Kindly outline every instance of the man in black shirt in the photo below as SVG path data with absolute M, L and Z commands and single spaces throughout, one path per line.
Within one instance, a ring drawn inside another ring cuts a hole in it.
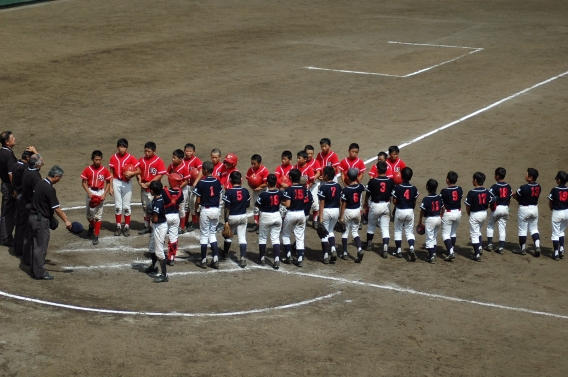
M 11 181 L 11 174 L 12 168 L 17 161 L 17 159 L 12 150 L 16 143 L 15 138 L 11 131 L 5 131 L 0 134 L 0 142 L 2 146 L 0 149 L 0 175 L 1 185 L 0 190 L 2 194 L 0 233 L 0 244 L 7 246 L 12 247 L 14 242 L 12 234 L 15 220 L 15 201 L 13 195 L 13 189 Z
M 22 175 L 22 205 L 24 209 L 20 215 L 19 221 L 21 221 L 24 235 L 23 239 L 21 263 L 29 267 L 31 263 L 32 242 L 28 219 L 31 208 L 31 204 L 35 187 L 42 179 L 40 172 L 41 167 L 44 165 L 42 157 L 38 154 L 34 154 L 30 158 L 29 162 Z
M 27 224 L 27 216 L 28 214 L 25 208 L 25 201 L 22 194 L 22 182 L 24 170 L 27 169 L 30 157 L 33 153 L 28 151 L 24 151 L 21 159 L 15 163 L 12 169 L 12 181 L 14 192 L 14 197 L 16 201 L 15 225 L 14 242 L 14 254 L 18 256 L 22 255 L 26 224 Z
M 48 280 L 54 279 L 44 268 L 46 254 L 50 236 L 50 224 L 52 221 L 55 212 L 64 222 L 67 229 L 71 229 L 71 223 L 60 207 L 55 188 L 52 186 L 61 180 L 64 171 L 57 165 L 51 168 L 46 179 L 41 181 L 36 185 L 32 200 L 30 215 L 28 219 L 33 242 L 32 247 L 32 256 L 31 271 L 32 275 L 35 279 Z

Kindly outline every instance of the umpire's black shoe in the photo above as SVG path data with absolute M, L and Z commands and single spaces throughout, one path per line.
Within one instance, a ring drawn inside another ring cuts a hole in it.
M 54 280 L 54 277 L 52 276 L 47 272 L 45 272 L 44 276 L 39 278 L 35 277 L 34 278 L 34 279 L 39 280 Z
M 145 273 L 150 274 L 154 274 L 158 273 L 158 268 L 157 266 L 153 268 L 151 267 L 153 266 L 148 266 L 142 271 Z

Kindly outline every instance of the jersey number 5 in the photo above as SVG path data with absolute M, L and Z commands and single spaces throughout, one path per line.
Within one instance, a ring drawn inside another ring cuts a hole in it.
M 241 192 L 240 190 L 236 192 L 236 196 L 238 201 L 242 201 L 243 197 L 242 190 Z

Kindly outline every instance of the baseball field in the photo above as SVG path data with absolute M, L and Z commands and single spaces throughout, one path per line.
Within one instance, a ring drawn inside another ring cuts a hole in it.
M 483 171 L 492 185 L 495 167 L 507 168 L 507 181 L 517 190 L 528 167 L 539 169 L 542 188 L 539 225 L 543 255 L 535 259 L 531 241 L 525 257 L 510 253 L 517 243 L 517 204 L 512 201 L 505 255 L 485 252 L 481 263 L 472 262 L 466 214 L 458 231 L 456 260 L 427 264 L 423 236 L 417 236 L 418 261 L 402 258 L 382 259 L 377 248 L 367 253 L 362 264 L 355 264 L 356 247 L 349 245 L 350 260 L 331 265 L 322 265 L 319 239 L 312 228 L 306 230 L 307 247 L 304 268 L 284 264 L 278 271 L 258 265 L 257 235 L 248 232 L 249 263 L 246 269 L 237 267 L 235 249 L 218 271 L 198 269 L 199 241 L 194 232 L 181 235 L 177 263 L 170 270 L 170 283 L 156 284 L 140 270 L 148 263 L 148 236 L 114 237 L 113 207 L 106 207 L 99 246 L 62 228 L 52 232 L 47 259 L 52 281 L 35 281 L 6 247 L 0 248 L 0 370 L 2 376 L 464 376 L 565 376 L 568 372 L 568 279 L 566 262 L 551 259 L 551 220 L 547 197 L 558 170 L 568 170 L 567 137 L 568 92 L 567 1 L 432 1 L 382 1 L 136 0 L 127 1 L 62 0 L 0 10 L 0 128 L 14 132 L 17 156 L 27 144 L 37 146 L 48 168 L 56 163 L 66 171 L 56 190 L 70 220 L 86 223 L 80 173 L 89 164 L 92 150 L 102 149 L 106 163 L 120 137 L 129 139 L 131 154 L 141 158 L 145 141 L 156 141 L 158 154 L 168 163 L 173 150 L 191 141 L 204 161 L 213 147 L 239 155 L 239 170 L 246 170 L 250 156 L 257 152 L 272 171 L 279 163 L 282 150 L 295 152 L 328 136 L 341 159 L 353 141 L 361 146 L 359 157 L 367 161 L 392 144 L 401 146 L 400 156 L 414 171 L 413 182 L 424 196 L 426 180 L 433 177 L 443 185 L 448 170 L 458 171 L 464 192 L 472 188 L 472 173 Z M 142 209 L 134 206 L 133 231 L 142 228 Z M 137 188 L 132 201 L 140 201 Z

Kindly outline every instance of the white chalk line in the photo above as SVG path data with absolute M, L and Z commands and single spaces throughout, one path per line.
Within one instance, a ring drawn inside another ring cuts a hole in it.
M 181 317 L 220 317 L 237 316 L 251 314 L 261 313 L 278 310 L 291 309 L 307 305 L 331 298 L 337 295 L 341 294 L 341 290 L 324 296 L 319 296 L 315 298 L 294 303 L 272 307 L 239 311 L 226 312 L 200 313 L 168 312 L 156 312 L 134 311 L 118 310 L 94 308 L 63 304 L 16 295 L 14 295 L 0 290 L 0 295 L 6 297 L 18 300 L 44 305 L 74 310 L 107 314 L 150 316 Z
M 90 253 L 113 252 L 125 252 L 129 253 L 140 252 L 145 252 L 149 251 L 148 247 L 136 248 L 127 246 L 117 247 L 107 247 L 97 248 L 95 245 L 91 248 L 83 248 L 67 249 L 55 250 L 54 253 L 85 253 L 90 252 Z M 186 245 L 178 249 L 182 251 L 188 249 L 196 249 L 200 247 L 200 245 Z
M 333 69 L 310 66 L 303 67 L 301 68 L 312 70 L 330 71 L 342 73 L 347 73 L 367 75 L 382 76 L 390 77 L 403 78 L 411 77 L 430 70 L 452 62 L 471 54 L 478 52 L 483 50 L 483 48 L 478 48 L 463 46 L 442 45 L 436 44 L 411 43 L 405 42 L 387 41 L 390 44 L 413 45 L 418 46 L 449 48 L 453 48 L 468 49 L 473 50 L 455 58 L 448 60 L 442 62 L 419 70 L 405 75 L 398 75 L 381 73 L 347 70 Z
M 344 278 L 328 276 L 316 274 L 285 270 L 274 270 L 270 268 L 258 266 L 250 266 L 254 268 L 270 270 L 289 275 L 293 275 L 316 278 L 339 282 L 349 284 L 363 286 L 404 293 L 422 296 L 434 299 L 463 303 L 512 311 L 521 312 L 529 314 L 540 315 L 562 319 L 568 319 L 568 315 L 561 315 L 547 312 L 539 311 L 523 308 L 509 306 L 474 300 L 470 300 L 449 296 L 418 291 L 413 289 L 396 287 L 385 285 L 364 282 L 355 280 L 351 280 Z

